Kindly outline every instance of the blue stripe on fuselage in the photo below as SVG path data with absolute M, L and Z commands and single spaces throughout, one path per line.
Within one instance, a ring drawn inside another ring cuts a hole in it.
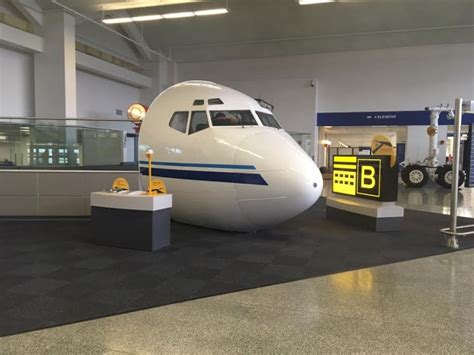
M 170 178 L 192 180 L 217 182 L 236 183 L 243 184 L 262 185 L 267 186 L 268 184 L 260 174 L 250 174 L 244 173 L 224 172 L 206 171 L 184 170 L 166 169 L 152 168 L 152 174 L 153 176 Z M 148 175 L 148 168 L 141 166 L 140 171 L 142 175 Z
M 152 161 L 152 165 L 172 166 L 181 167 L 190 167 L 213 168 L 230 169 L 249 170 L 256 170 L 255 166 L 251 165 L 245 165 L 223 164 L 219 164 L 197 163 L 193 163 L 171 162 L 166 162 Z M 148 164 L 148 161 L 140 161 L 140 164 Z

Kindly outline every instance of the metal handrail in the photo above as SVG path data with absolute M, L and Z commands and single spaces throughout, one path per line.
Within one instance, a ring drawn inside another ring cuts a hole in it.
M 59 118 L 37 117 L 16 117 L 4 116 L 0 116 L 0 120 L 28 120 L 37 121 L 41 120 L 56 121 L 84 121 L 105 122 L 126 122 L 133 123 L 127 119 L 110 119 L 88 118 Z

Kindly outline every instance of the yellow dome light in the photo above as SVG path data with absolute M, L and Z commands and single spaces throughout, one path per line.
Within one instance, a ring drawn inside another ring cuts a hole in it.
M 131 121 L 135 123 L 141 122 L 145 117 L 147 109 L 147 107 L 139 103 L 134 103 L 129 106 L 127 113 L 128 117 L 128 119 Z

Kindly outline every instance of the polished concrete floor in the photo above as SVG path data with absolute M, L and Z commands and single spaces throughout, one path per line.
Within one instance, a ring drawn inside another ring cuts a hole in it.
M 110 354 L 133 353 L 147 354 L 164 353 L 408 353 L 438 353 L 461 354 L 474 353 L 474 249 L 330 275 L 221 295 L 53 328 L 0 338 L 0 354 Z M 400 204 L 407 208 L 449 214 L 449 192 L 432 185 L 422 191 L 400 188 Z M 463 189 L 459 215 L 473 218 L 474 202 L 473 189 Z
M 460 252 L 337 274 L 217 296 L 110 317 L 7 337 L 0 339 L 0 354 L 69 354 L 75 353 L 102 354 L 139 353 L 143 354 L 168 353 L 350 353 L 442 353 L 457 354 L 474 352 L 474 292 L 474 250 Z
M 399 199 L 398 204 L 407 209 L 417 210 L 443 214 L 450 214 L 450 207 L 451 191 L 442 187 L 435 183 L 430 183 L 423 188 L 408 188 L 402 185 L 399 186 Z M 474 188 L 464 188 L 464 187 L 459 190 L 458 197 L 458 216 L 463 217 L 474 218 Z

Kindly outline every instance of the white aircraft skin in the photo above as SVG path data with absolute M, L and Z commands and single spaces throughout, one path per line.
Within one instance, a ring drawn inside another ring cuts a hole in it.
M 173 86 L 161 93 L 152 103 L 142 124 L 139 139 L 141 172 L 147 174 L 145 151 L 149 148 L 154 149 L 153 166 L 153 175 L 163 180 L 169 193 L 173 194 L 172 218 L 178 222 L 215 229 L 244 232 L 260 230 L 278 224 L 299 214 L 314 204 L 321 194 L 323 185 L 321 173 L 315 164 L 297 143 L 282 129 L 264 126 L 255 111 L 271 114 L 269 110 L 264 108 L 254 99 L 237 91 L 215 83 L 203 81 L 187 81 Z M 190 114 L 186 134 L 169 126 L 172 115 L 178 111 L 206 111 L 209 127 L 189 135 Z M 210 111 L 250 110 L 259 126 L 212 126 Z M 208 99 L 220 98 L 224 104 L 208 105 Z M 195 99 L 204 99 L 204 105 L 193 105 Z

